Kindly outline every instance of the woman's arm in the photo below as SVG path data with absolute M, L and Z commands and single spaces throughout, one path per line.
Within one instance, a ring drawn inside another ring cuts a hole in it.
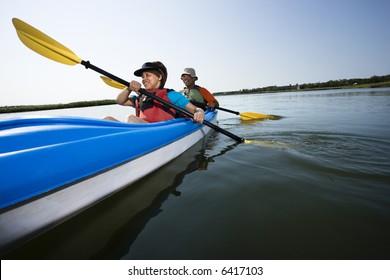
M 134 98 L 129 97 L 129 96 L 132 91 L 133 90 L 137 92 L 139 91 L 141 84 L 135 81 L 131 81 L 130 86 L 122 90 L 118 95 L 116 99 L 117 104 L 125 106 L 135 106 L 133 99 Z
M 185 110 L 193 114 L 194 116 L 194 121 L 198 122 L 199 123 L 203 123 L 203 122 L 205 115 L 204 110 L 198 107 L 197 107 L 191 103 L 189 103 L 185 106 Z
M 197 123 L 202 123 L 205 115 L 203 110 L 202 109 L 197 107 L 191 103 L 190 102 L 187 98 L 180 93 L 175 91 L 171 91 L 167 94 L 172 103 L 181 108 L 184 109 L 194 115 L 194 121 L 199 122 Z
M 119 93 L 116 99 L 117 104 L 125 106 L 134 106 L 133 102 L 132 101 L 129 97 L 129 96 L 131 92 L 128 88 L 126 88 L 121 92 Z

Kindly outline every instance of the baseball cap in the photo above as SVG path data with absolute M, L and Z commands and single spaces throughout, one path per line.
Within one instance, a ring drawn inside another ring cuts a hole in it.
M 159 67 L 160 66 L 155 63 L 151 62 L 147 62 L 143 64 L 142 67 L 134 72 L 134 75 L 140 77 L 142 76 L 142 73 L 148 70 L 154 70 L 159 71 L 165 74 L 166 75 L 165 71 Z

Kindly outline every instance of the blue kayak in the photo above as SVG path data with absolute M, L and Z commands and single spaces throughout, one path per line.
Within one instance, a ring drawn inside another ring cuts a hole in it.
M 85 118 L 65 117 L 61 118 L 23 118 L 0 121 L 0 252 L 6 251 L 34 237 L 136 181 L 177 157 L 204 137 L 210 131 L 210 127 L 197 124 L 186 118 L 182 118 L 158 123 L 144 124 L 132 124 Z M 205 121 L 216 124 L 217 111 L 206 111 Z

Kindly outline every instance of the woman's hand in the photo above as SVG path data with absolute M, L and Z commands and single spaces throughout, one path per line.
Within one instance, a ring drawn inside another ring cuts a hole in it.
M 138 93 L 141 87 L 141 83 L 138 82 L 133 80 L 132 82 L 131 80 L 129 87 L 128 87 L 130 91 L 133 91 Z
M 195 121 L 201 124 L 202 123 L 203 123 L 205 115 L 204 110 L 200 108 L 196 108 L 193 114 L 194 116 L 194 121 Z

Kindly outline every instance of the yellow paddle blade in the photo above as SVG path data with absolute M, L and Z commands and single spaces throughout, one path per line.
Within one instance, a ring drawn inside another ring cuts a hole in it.
M 13 17 L 12 21 L 15 28 L 16 28 L 17 34 L 22 43 L 32 50 L 43 56 L 58 62 L 69 65 L 73 65 L 81 63 L 81 59 L 75 55 L 72 51 L 63 45 L 40 31 L 19 19 Z
M 246 121 L 246 120 L 263 119 L 273 119 L 273 116 L 271 115 L 263 114 L 259 113 L 247 112 L 242 112 L 244 113 L 240 113 L 241 118 Z
M 107 85 L 120 89 L 124 89 L 126 86 L 109 78 L 105 76 L 100 76 L 100 77 Z

